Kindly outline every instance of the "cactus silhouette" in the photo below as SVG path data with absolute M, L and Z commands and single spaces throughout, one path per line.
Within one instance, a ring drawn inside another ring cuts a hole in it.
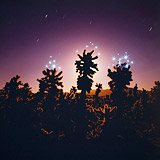
M 103 85 L 99 83 L 99 85 L 97 82 L 95 86 L 97 87 L 96 92 L 96 97 L 98 97 L 100 92 L 101 92 L 102 86 Z
M 98 72 L 97 64 L 96 64 L 92 61 L 95 60 L 99 57 L 98 56 L 92 57 L 92 55 L 94 51 L 94 50 L 91 51 L 86 54 L 86 50 L 84 50 L 83 55 L 84 56 L 82 56 L 78 54 L 78 56 L 80 60 L 78 60 L 75 62 L 76 68 L 76 72 L 79 72 L 80 76 L 79 74 L 77 82 L 77 87 L 80 91 L 81 89 L 81 96 L 84 97 L 86 96 L 86 90 L 89 94 L 92 86 L 93 80 L 92 81 L 93 76 L 96 72 L 97 70 Z
M 153 82 L 155 83 L 155 85 L 152 89 L 151 87 L 151 92 L 154 98 L 155 99 L 159 100 L 160 98 L 160 82 L 158 81 Z
M 88 53 L 84 50 L 83 55 L 78 55 L 79 59 L 75 62 L 76 70 L 79 74 L 77 81 L 77 88 L 73 86 L 68 94 L 63 91 L 62 77 L 62 71 L 58 73 L 56 69 L 52 70 L 48 69 L 42 71 L 43 77 L 37 80 L 39 83 L 39 90 L 36 94 L 32 93 L 31 88 L 28 83 L 23 83 L 19 80 L 20 76 L 17 75 L 7 82 L 4 88 L 0 90 L 0 119 L 1 123 L 0 128 L 1 131 L 0 138 L 5 151 L 7 146 L 11 146 L 12 151 L 23 151 L 27 153 L 26 146 L 33 146 L 30 150 L 35 149 L 36 153 L 40 154 L 39 149 L 47 151 L 51 148 L 51 150 L 55 149 L 56 154 L 76 151 L 77 155 L 94 152 L 99 155 L 105 154 L 107 155 L 112 149 L 113 153 L 119 153 L 129 151 L 129 153 L 141 153 L 141 148 L 145 148 L 152 137 L 159 135 L 160 127 L 160 110 L 159 106 L 160 102 L 160 82 L 156 81 L 151 91 L 144 90 L 138 90 L 137 84 L 132 88 L 128 88 L 128 86 L 132 80 L 132 73 L 126 64 L 116 65 L 112 71 L 108 68 L 108 75 L 111 79 L 109 83 L 111 94 L 105 97 L 100 95 L 102 88 L 102 84 L 96 82 L 96 92 L 94 96 L 85 94 L 90 92 L 93 82 L 93 76 L 98 70 L 97 65 L 93 62 L 98 58 L 97 56 L 93 57 L 92 55 L 94 51 Z M 40 148 L 37 148 L 37 144 L 44 147 Z M 142 155 L 145 151 L 148 155 L 148 149 L 142 152 Z M 77 89 L 81 90 L 81 93 L 77 92 Z M 54 155 L 53 151 L 48 151 Z
M 12 105 L 16 103 L 16 101 L 17 103 L 19 99 L 18 95 L 19 97 L 20 86 L 23 85 L 21 81 L 19 81 L 20 77 L 19 75 L 14 76 L 16 77 L 11 78 L 10 82 L 7 82 L 4 88 L 3 88 L 5 96 L 7 100 L 9 105 Z
M 97 64 L 96 65 L 93 61 L 97 59 L 99 57 L 97 56 L 93 57 L 92 55 L 94 51 L 93 49 L 90 53 L 89 51 L 87 54 L 85 49 L 82 56 L 78 54 L 78 56 L 80 60 L 78 60 L 75 62 L 76 68 L 76 72 L 79 72 L 79 75 L 77 81 L 77 87 L 80 91 L 81 89 L 81 95 L 79 100 L 78 98 L 78 101 L 76 109 L 77 117 L 76 115 L 75 121 L 77 125 L 76 130 L 79 140 L 80 138 L 84 140 L 86 136 L 86 134 L 88 127 L 90 114 L 88 110 L 85 109 L 87 109 L 85 101 L 86 97 L 86 92 L 90 93 L 93 81 L 92 79 L 94 74 L 98 71 Z
M 55 131 L 52 138 L 53 138 L 56 140 L 62 128 L 61 125 L 59 118 L 59 112 L 58 108 L 60 108 L 61 103 L 65 103 L 63 95 L 63 92 L 61 88 L 63 87 L 63 85 L 61 81 L 63 77 L 62 75 L 62 71 L 58 73 L 56 69 L 53 70 L 47 69 L 43 71 L 42 72 L 44 76 L 45 77 L 36 80 L 39 82 L 39 94 L 36 96 L 39 96 L 38 99 L 39 100 L 37 106 L 42 108 L 45 111 L 41 113 L 41 118 L 39 121 L 44 125 L 42 125 L 46 130 Z M 39 103 L 40 102 L 42 103 Z
M 129 72 L 130 66 L 126 67 L 126 63 L 123 64 L 114 66 L 114 70 L 116 71 L 110 71 L 112 70 L 108 69 L 108 77 L 112 78 L 110 79 L 112 80 L 108 83 L 110 87 L 111 92 L 112 90 L 111 97 L 112 105 L 118 107 L 119 112 L 120 116 L 124 110 L 125 106 L 125 102 L 126 96 L 127 95 L 125 89 L 127 89 L 127 85 L 130 85 L 130 81 L 132 81 L 132 73 L 130 70 Z
M 70 94 L 76 95 L 77 90 L 76 87 L 72 86 L 72 88 L 70 90 Z
M 136 84 L 133 89 L 133 94 L 135 98 L 136 99 L 137 99 L 138 93 L 138 88 L 137 84 Z
M 25 83 L 21 89 L 20 87 L 20 98 L 22 102 L 23 100 L 24 104 L 28 103 L 28 100 L 29 102 L 32 98 L 33 92 L 32 94 L 31 88 L 32 90 L 31 86 L 30 88 L 28 83 Z
M 62 82 L 60 82 L 63 77 L 62 75 L 61 77 L 62 71 L 57 74 L 57 70 L 56 69 L 52 70 L 47 69 L 42 72 L 45 77 L 40 79 L 38 79 L 36 80 L 40 83 L 39 86 L 39 92 L 43 94 L 46 93 L 47 95 L 47 99 L 51 102 L 52 100 L 52 102 L 56 99 L 56 95 L 57 97 L 59 92 L 59 87 L 63 88 L 61 87 L 63 87 Z

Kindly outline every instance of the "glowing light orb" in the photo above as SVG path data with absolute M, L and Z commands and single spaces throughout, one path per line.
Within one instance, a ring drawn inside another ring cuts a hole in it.
M 83 47 L 88 49 L 86 50 L 89 51 L 94 50 L 94 54 L 97 54 L 99 56 L 102 54 L 97 50 L 99 49 L 97 45 L 94 45 L 96 44 L 91 41 L 89 41 L 88 44 L 87 44 Z M 79 52 L 78 48 L 77 50 L 75 50 L 76 53 L 80 53 Z
M 124 59 L 128 59 L 128 56 L 126 55 L 125 54 Z
M 118 61 L 118 65 L 121 65 L 121 61 Z M 114 63 L 113 66 L 115 66 Z
M 52 68 L 56 68 L 56 67 L 55 63 L 53 66 L 52 64 Z
M 132 63 L 133 65 L 133 61 L 130 60 L 130 57 L 126 51 L 123 55 L 124 56 L 120 56 L 119 52 L 116 56 L 112 57 L 112 61 L 114 61 L 114 65 L 112 66 L 118 65 L 116 64 L 121 65 L 122 63 L 126 63 L 126 66 L 124 67 L 128 68 Z M 117 61 L 116 62 L 116 60 L 117 60 Z
M 128 68 L 130 66 L 127 64 L 126 63 L 125 68 Z
M 52 57 L 53 56 L 49 56 L 50 58 L 49 62 L 47 62 L 49 63 L 45 65 L 46 68 L 51 69 L 55 69 L 56 68 L 60 70 L 62 68 L 56 64 L 56 60 L 55 59 L 51 59 Z

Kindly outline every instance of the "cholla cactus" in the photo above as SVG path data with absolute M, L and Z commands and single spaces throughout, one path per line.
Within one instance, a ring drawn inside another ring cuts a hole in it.
M 86 50 L 84 50 L 83 55 L 84 56 L 82 56 L 78 54 L 78 58 L 79 56 L 80 60 L 76 61 L 75 66 L 76 64 L 76 72 L 79 72 L 80 75 L 78 76 L 77 85 L 79 90 L 81 90 L 81 93 L 84 97 L 86 94 L 86 90 L 89 93 L 91 89 L 93 81 L 92 78 L 93 78 L 93 74 L 95 74 L 97 70 L 98 72 L 97 64 L 96 64 L 92 61 L 95 60 L 99 57 L 98 56 L 92 57 L 92 55 L 94 51 L 93 49 L 91 52 L 90 52 L 86 54 Z

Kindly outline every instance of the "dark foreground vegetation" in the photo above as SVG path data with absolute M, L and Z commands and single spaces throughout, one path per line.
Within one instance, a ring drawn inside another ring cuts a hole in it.
M 130 70 L 130 66 L 126 67 L 126 64 L 116 65 L 111 72 L 109 68 L 107 76 L 111 79 L 109 83 L 111 94 L 104 97 L 98 96 L 102 89 L 102 85 L 97 83 L 96 86 L 97 88 L 94 96 L 89 96 L 85 93 L 90 92 L 93 82 L 92 78 L 98 69 L 94 61 L 97 57 L 92 56 L 93 51 L 86 53 L 84 51 L 83 55 L 78 55 L 79 59 L 75 62 L 76 70 L 79 74 L 77 81 L 77 87 L 72 87 L 69 93 L 63 93 L 62 72 L 57 73 L 57 69 L 51 70 L 47 69 L 43 71 L 43 77 L 37 80 L 39 83 L 39 91 L 33 94 L 28 83 L 23 84 L 20 80 L 20 76 L 15 76 L 8 82 L 0 92 L 0 155 L 1 159 L 26 159 L 28 160 L 33 159 L 37 160 L 42 159 L 114 159 L 154 159 L 152 160 L 160 159 L 160 82 L 155 80 L 155 85 L 150 91 L 142 90 L 138 90 L 137 83 L 133 89 L 127 87 L 132 80 L 132 73 Z M 78 94 L 77 89 L 82 91 Z

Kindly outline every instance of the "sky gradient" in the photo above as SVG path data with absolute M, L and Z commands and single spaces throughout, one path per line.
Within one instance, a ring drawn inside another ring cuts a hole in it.
M 18 0 L 14 1 L 8 0 L 1 2 L 0 9 L 0 71 L 1 75 L 0 82 L 0 88 L 4 87 L 5 83 L 18 73 L 21 77 L 21 81 L 24 83 L 28 82 L 33 89 L 34 92 L 38 91 L 38 83 L 37 78 L 43 77 L 42 72 L 49 60 L 50 55 L 56 60 L 57 65 L 61 66 L 63 73 L 63 77 L 64 91 L 69 91 L 72 86 L 76 86 L 76 82 L 78 75 L 76 72 L 75 62 L 78 58 L 76 51 L 77 49 L 81 54 L 87 44 L 91 41 L 98 46 L 98 50 L 101 54 L 96 62 L 98 63 L 99 72 L 95 74 L 94 79 L 95 83 L 103 83 L 103 89 L 109 88 L 108 83 L 107 72 L 108 66 L 112 66 L 112 57 L 118 53 L 122 54 L 127 51 L 134 63 L 131 67 L 133 81 L 130 86 L 134 86 L 137 82 L 139 89 L 144 88 L 148 90 L 154 85 L 154 81 L 160 80 L 160 1 L 156 0 L 150 1 L 142 1 L 138 0 L 130 1 L 124 0 L 120 1 L 116 0 L 98 0 L 75 1 L 71 0 L 61 1 L 62 0 L 52 1 L 43 0 L 35 1 L 22 1 Z M 95 48 L 88 48 L 87 52 Z

